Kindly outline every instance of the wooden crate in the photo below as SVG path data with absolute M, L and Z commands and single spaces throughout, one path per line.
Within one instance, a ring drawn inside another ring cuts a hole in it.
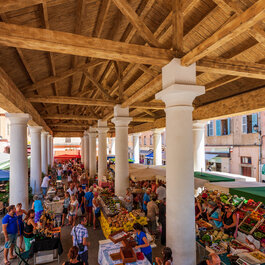
M 121 247 L 121 250 L 120 251 L 123 263 L 132 263 L 137 261 L 137 258 L 135 253 L 133 249 L 134 248 L 128 247 Z
M 118 231 L 114 233 L 112 233 L 109 237 L 109 239 L 115 244 L 122 241 L 128 237 L 129 236 L 123 229 Z M 119 234 L 122 233 L 124 234 L 125 232 L 126 235 L 119 237 L 116 236 Z

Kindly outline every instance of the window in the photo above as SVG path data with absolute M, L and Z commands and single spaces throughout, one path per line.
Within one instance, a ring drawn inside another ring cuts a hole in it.
M 214 134 L 213 121 L 210 121 L 207 125 L 207 136 L 214 136 Z
M 65 143 L 71 143 L 71 138 L 65 138 Z
M 258 123 L 258 119 L 257 114 L 253 114 L 251 115 L 244 115 L 242 118 L 242 132 L 245 134 L 252 133 L 256 133 L 256 131 L 254 129 L 255 124 L 257 127 Z
M 139 136 L 139 141 L 140 147 L 142 144 L 142 138 L 143 137 Z
M 144 136 L 144 145 L 146 145 L 146 136 Z
M 228 134 L 230 134 L 231 120 L 229 117 L 228 119 L 220 120 L 216 120 L 216 136 L 230 135 Z
M 241 157 L 241 164 L 252 164 L 252 160 L 251 157 Z
M 153 135 L 150 135 L 150 145 L 153 145 Z

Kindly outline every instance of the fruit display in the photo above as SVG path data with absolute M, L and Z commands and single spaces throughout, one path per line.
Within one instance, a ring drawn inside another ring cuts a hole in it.
M 232 205 L 236 207 L 240 205 L 242 203 L 244 199 L 242 198 L 240 198 L 236 196 L 235 195 L 232 199 Z
M 246 250 L 250 252 L 253 250 L 251 249 L 244 244 L 239 241 L 235 240 L 232 240 L 230 243 L 230 247 L 234 249 L 242 249 Z
M 104 202 L 102 203 L 101 204 L 102 208 L 104 209 L 107 215 L 113 216 L 119 213 L 119 210 L 117 204 L 121 205 L 120 204 L 120 200 L 119 202 L 118 198 L 115 198 L 108 196 L 101 195 L 100 198 L 101 198 L 101 202 Z
M 196 221 L 196 223 L 198 226 L 199 227 L 203 227 L 207 229 L 212 229 L 213 227 L 211 224 L 201 219 L 200 219 Z
M 216 230 L 212 233 L 211 237 L 212 235 L 212 240 L 213 242 L 217 241 L 221 241 L 221 240 L 225 241 L 229 239 L 229 235 L 224 233 L 225 232 L 221 231 Z
M 256 251 L 248 254 L 252 255 L 251 256 L 258 260 L 259 260 L 259 262 L 263 263 L 265 260 L 265 255 L 259 251 Z
M 231 196 L 223 193 L 221 195 L 220 193 L 220 198 L 222 203 L 226 204 L 230 202 L 229 201 L 231 198 Z

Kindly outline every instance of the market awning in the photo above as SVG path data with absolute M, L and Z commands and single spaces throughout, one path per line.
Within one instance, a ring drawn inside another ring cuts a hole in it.
M 236 180 L 232 178 L 228 178 L 214 175 L 206 173 L 196 172 L 194 172 L 194 177 L 207 180 L 210 182 L 218 182 L 225 181 L 229 181 L 231 182 Z
M 153 151 L 151 152 L 144 157 L 146 158 L 153 159 Z
M 218 156 L 217 154 L 205 154 L 205 160 L 209 160 L 208 161 Z

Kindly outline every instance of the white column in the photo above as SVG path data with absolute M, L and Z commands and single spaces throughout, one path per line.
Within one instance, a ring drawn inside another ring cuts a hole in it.
M 10 120 L 10 178 L 9 203 L 10 205 L 20 203 L 22 203 L 24 209 L 28 209 L 28 173 L 27 150 L 27 121 L 31 118 L 29 114 L 19 113 L 6 113 L 6 117 Z
M 83 136 L 84 140 L 84 166 L 85 170 L 89 170 L 89 135 L 87 131 L 84 132 L 84 138 Z
M 110 142 L 109 138 L 110 140 L 110 138 L 107 137 L 107 156 L 109 154 L 110 150 L 109 146 Z
M 154 165 L 162 165 L 162 139 L 161 134 L 163 131 L 163 129 L 154 129 L 153 132 L 153 161 Z
M 90 177 L 94 177 L 96 174 L 96 156 L 97 158 L 96 151 L 96 139 L 97 135 L 96 128 L 89 127 L 89 158 L 90 156 L 89 163 L 89 175 Z
M 48 174 L 48 149 L 47 145 L 48 139 L 47 140 L 48 136 L 48 132 L 42 132 L 41 135 L 41 152 L 42 168 L 41 166 L 42 170 L 42 171 L 44 174 Z
M 128 154 L 128 124 L 133 120 L 129 116 L 129 108 L 123 108 L 119 105 L 114 106 L 114 117 L 112 121 L 115 125 L 116 146 L 115 149 L 115 194 L 118 196 L 122 196 L 126 194 L 126 190 L 129 186 L 129 177 Z
M 81 137 L 81 163 L 84 163 L 84 137 Z
M 166 106 L 165 110 L 166 114 L 166 131 L 167 161 L 166 165 L 167 199 L 167 225 L 167 245 L 173 250 L 174 265 L 196 265 L 195 230 L 194 195 L 193 157 L 192 111 L 193 111 L 192 103 L 196 96 L 203 94 L 205 90 L 203 86 L 196 86 L 196 63 L 187 67 L 181 66 L 180 59 L 173 59 L 170 63 L 162 68 L 162 82 L 163 90 L 156 95 L 156 99 L 164 100 Z
M 114 155 L 115 155 L 115 137 L 112 137 L 111 140 L 111 154 Z
M 32 189 L 32 193 L 35 194 L 40 194 L 41 190 L 40 191 L 41 181 L 41 135 L 42 127 L 40 126 L 32 126 L 31 128 L 30 126 L 31 144 L 31 154 L 30 175 L 30 185 Z
M 54 148 L 53 141 L 54 139 L 52 135 L 51 140 L 51 167 L 55 166 L 54 165 Z
M 51 137 L 53 136 L 49 135 L 47 137 L 47 150 L 48 162 L 48 166 L 51 166 Z
M 107 125 L 107 121 L 99 120 L 98 121 L 98 129 L 97 127 L 98 135 L 98 180 L 99 184 L 101 183 L 103 175 L 104 176 L 106 176 L 107 170 L 107 145 L 106 141 L 108 129 Z
M 205 171 L 205 140 L 204 136 L 205 132 L 205 128 L 206 122 L 197 121 L 193 121 L 193 141 L 194 153 L 193 151 L 194 157 L 194 171 Z
M 133 134 L 133 149 L 134 163 L 138 163 L 139 165 L 140 159 L 140 146 L 139 139 L 140 133 L 135 133 L 137 134 Z

